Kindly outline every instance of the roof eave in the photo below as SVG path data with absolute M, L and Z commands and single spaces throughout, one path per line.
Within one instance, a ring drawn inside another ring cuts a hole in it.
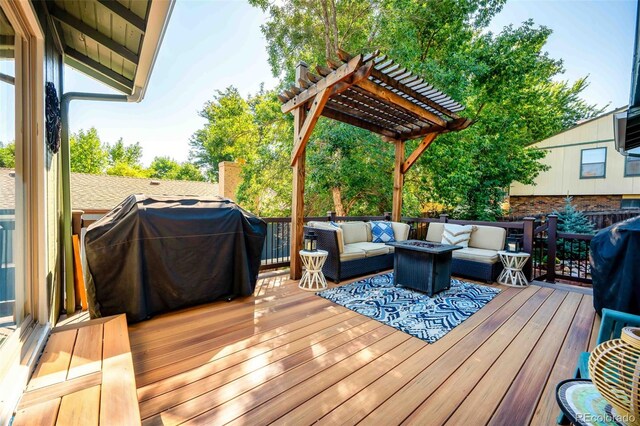
M 147 26 L 143 42 L 140 53 L 140 57 L 134 80 L 134 88 L 129 97 L 131 102 L 139 102 L 144 98 L 151 76 L 171 15 L 176 0 L 153 0 L 150 7 Z

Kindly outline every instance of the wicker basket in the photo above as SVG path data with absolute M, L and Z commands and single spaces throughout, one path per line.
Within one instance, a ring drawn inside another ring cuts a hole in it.
M 624 417 L 630 425 L 640 425 L 640 328 L 625 327 L 622 331 L 621 338 L 607 341 L 596 347 L 589 358 L 589 372 L 592 380 L 597 389 L 602 395 L 616 410 L 619 415 Z

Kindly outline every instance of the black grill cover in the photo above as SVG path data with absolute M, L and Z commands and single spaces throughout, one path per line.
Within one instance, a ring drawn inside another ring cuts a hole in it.
M 608 308 L 640 316 L 640 217 L 636 217 L 613 225 L 600 231 L 593 238 L 590 245 L 594 300 L 594 307 L 600 315 L 603 308 Z
M 89 275 L 86 282 L 91 318 L 126 313 L 129 322 L 140 321 L 159 313 L 216 300 L 225 297 L 247 296 L 252 294 L 255 288 L 266 231 L 266 222 L 243 210 L 232 201 L 219 197 L 205 198 L 185 197 L 158 197 L 132 195 L 101 219 L 88 228 L 85 239 L 85 252 Z

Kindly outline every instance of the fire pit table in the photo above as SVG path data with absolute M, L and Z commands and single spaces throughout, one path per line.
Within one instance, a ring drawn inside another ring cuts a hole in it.
M 386 243 L 394 248 L 394 285 L 399 285 L 427 293 L 430 296 L 450 288 L 452 252 L 463 247 L 452 245 L 448 245 L 417 240 L 409 240 L 401 242 Z

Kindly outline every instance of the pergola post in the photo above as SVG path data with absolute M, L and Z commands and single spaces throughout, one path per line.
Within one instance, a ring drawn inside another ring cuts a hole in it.
M 393 190 L 392 213 L 391 221 L 399 222 L 401 221 L 402 207 L 402 201 L 404 178 L 403 166 L 405 155 L 405 142 L 401 140 L 394 141 L 395 147 L 394 177 Z
M 300 279 L 302 275 L 302 264 L 299 256 L 299 252 L 302 248 L 304 220 L 304 198 L 306 147 L 302 146 L 297 157 L 293 159 L 293 172 L 292 205 L 290 248 L 290 278 L 294 280 Z M 294 116 L 294 147 L 300 139 L 300 134 L 305 122 L 306 114 L 306 110 L 304 106 L 296 108 L 293 112 Z M 308 69 L 307 63 L 299 62 L 296 68 L 296 82 L 307 77 Z M 299 87 L 299 82 L 295 84 Z

